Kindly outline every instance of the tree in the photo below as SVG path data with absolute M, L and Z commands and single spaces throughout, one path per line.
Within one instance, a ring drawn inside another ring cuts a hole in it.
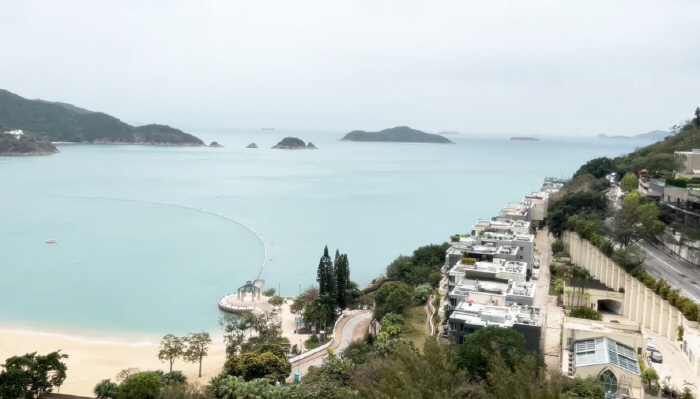
M 561 235 L 565 229 L 570 217 L 582 213 L 590 215 L 591 217 L 598 218 L 606 214 L 608 207 L 608 201 L 604 194 L 596 192 L 591 192 L 581 191 L 568 193 L 559 199 L 551 202 L 548 208 L 548 226 L 551 233 L 557 238 L 561 238 Z
M 161 389 L 165 386 L 160 376 L 154 372 L 146 371 L 148 372 L 141 372 L 131 376 L 122 382 L 119 387 L 118 398 L 121 399 L 152 399 L 156 398 Z
M 267 344 L 276 344 L 280 342 L 282 332 L 282 328 L 278 318 L 271 313 L 263 313 L 259 314 L 245 313 L 241 316 L 246 319 L 250 328 L 256 331 L 255 335 L 247 339 L 241 346 L 241 352 L 250 352 L 256 350 L 261 346 Z
M 564 292 L 565 285 L 565 281 L 562 279 L 555 279 L 552 283 L 552 290 L 556 295 L 558 304 L 561 304 L 562 300 L 561 296 Z
M 337 255 L 334 267 L 336 274 L 336 302 L 338 307 L 344 309 L 348 306 L 350 299 L 350 282 L 351 284 L 350 275 L 349 262 L 346 254 Z
M 460 345 L 458 349 L 457 362 L 458 367 L 467 370 L 471 376 L 482 380 L 486 379 L 488 371 L 492 365 L 489 358 L 494 352 L 500 355 L 499 359 L 508 369 L 513 370 L 516 363 L 522 359 L 526 353 L 524 336 L 520 333 L 510 328 L 503 328 L 496 326 L 490 326 L 478 330 L 466 336 L 464 344 Z
M 659 379 L 658 375 L 653 367 L 646 367 L 642 372 L 641 378 L 644 383 L 648 384 L 649 388 L 651 388 L 652 383 L 656 383 Z
M 275 295 L 276 294 L 276 290 L 274 288 L 270 288 L 266 290 L 261 294 L 264 296 L 271 297 Z
M 404 324 L 404 316 L 391 312 L 385 315 L 381 320 L 380 324 L 383 332 L 388 330 L 390 326 L 398 325 L 401 328 Z
M 116 399 L 118 396 L 119 388 L 118 384 L 115 383 L 108 379 L 104 379 L 94 387 L 93 392 L 97 398 L 101 398 Z
M 327 245 L 324 249 L 324 254 L 320 259 L 317 274 L 317 281 L 319 284 L 319 291 L 320 295 L 326 294 L 331 295 L 335 300 L 336 292 L 336 288 L 335 286 L 336 278 L 333 265 L 328 252 L 328 248 Z
M 432 244 L 420 247 L 413 252 L 413 263 L 418 266 L 426 265 L 432 268 L 439 268 L 443 266 L 445 262 L 446 252 L 450 245 L 450 244 L 446 242 L 442 244 Z
M 172 372 L 172 368 L 175 360 L 183 355 L 185 346 L 182 338 L 177 337 L 171 334 L 167 334 L 162 340 L 160 346 L 160 350 L 158 354 L 158 359 L 165 363 L 166 359 L 169 363 L 169 371 Z
M 628 272 L 630 272 L 636 268 L 642 265 L 646 259 L 647 253 L 641 248 L 637 246 L 629 246 L 621 250 L 615 250 L 612 257 L 613 261 Z
M 251 328 L 251 324 L 248 318 L 230 314 L 226 314 L 219 318 L 219 324 L 224 330 L 224 342 L 226 346 L 226 354 L 228 358 L 241 352 L 247 340 L 247 336 L 246 331 Z
M 587 319 L 599 321 L 603 318 L 601 313 L 589 307 L 585 306 L 580 306 L 573 309 L 570 313 L 570 317 Z
M 275 295 L 276 296 L 272 296 L 268 301 L 269 304 L 275 307 L 281 307 L 284 302 L 284 300 L 282 297 Z
M 647 203 L 642 205 L 639 194 L 635 190 L 623 199 L 621 207 L 615 212 L 613 224 L 613 235 L 616 241 L 626 247 L 631 245 L 644 238 L 651 238 L 662 233 L 664 229 L 664 224 L 658 220 L 659 212 L 658 206 L 654 202 Z
M 564 385 L 564 390 L 567 392 L 570 399 L 605 399 L 605 393 L 600 383 L 593 377 L 582 378 L 578 376 L 567 381 Z
M 188 383 L 171 385 L 167 385 L 161 390 L 158 399 L 212 399 L 212 396 L 208 395 L 205 387 L 197 382 L 192 383 Z
M 561 255 L 565 254 L 567 251 L 566 244 L 561 240 L 555 240 L 552 244 L 551 246 L 552 252 L 555 257 Z
M 281 345 L 264 345 L 254 352 L 242 354 L 231 358 L 226 362 L 224 369 L 226 373 L 232 376 L 242 377 L 245 381 L 249 381 L 260 378 L 265 378 L 275 382 L 284 382 L 291 372 L 291 366 Z
M 22 356 L 14 356 L 7 359 L 0 374 L 0 398 L 27 399 L 40 398 L 49 393 L 56 387 L 60 387 L 66 378 L 66 365 L 61 361 L 69 356 L 56 351 L 43 356 L 35 353 L 29 353 Z
M 165 385 L 182 384 L 186 384 L 187 380 L 186 376 L 180 371 L 170 371 L 172 372 L 162 374 L 161 377 L 162 380 Z
M 306 307 L 316 301 L 320 295 L 318 287 L 310 286 L 305 289 L 299 296 L 295 298 L 293 303 L 290 308 L 291 311 L 295 313 L 302 313 Z
M 421 284 L 414 289 L 413 296 L 415 303 L 420 304 L 424 304 L 431 295 L 433 290 L 430 284 Z
M 700 126 L 700 107 L 697 107 L 695 111 L 695 117 L 694 122 L 696 126 Z
M 184 339 L 187 347 L 183 355 L 185 361 L 193 363 L 199 362 L 199 377 L 201 377 L 202 361 L 204 357 L 208 355 L 208 347 L 212 342 L 209 333 L 205 332 L 201 332 L 199 333 L 189 333 Z
M 382 285 L 380 289 L 376 292 L 375 299 L 375 308 L 374 313 L 375 319 L 380 320 L 388 313 L 393 312 L 398 314 L 402 314 L 406 308 L 412 304 L 412 296 L 409 289 L 405 284 L 398 282 L 390 282 Z
M 596 158 L 589 161 L 585 164 L 580 167 L 578 171 L 574 174 L 574 178 L 575 177 L 585 174 L 590 174 L 597 179 L 602 178 L 611 173 L 615 171 L 615 167 L 612 160 L 607 157 L 602 157 L 600 158 Z
M 620 187 L 623 191 L 630 192 L 638 189 L 638 180 L 637 176 L 633 173 L 627 172 L 621 180 Z
M 565 292 L 565 294 L 568 300 L 570 308 L 571 307 L 573 307 L 573 299 L 572 295 L 573 293 L 571 289 L 566 289 Z

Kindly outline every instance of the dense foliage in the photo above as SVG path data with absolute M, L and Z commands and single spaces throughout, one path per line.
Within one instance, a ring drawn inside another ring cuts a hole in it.
M 54 388 L 60 387 L 66 378 L 66 365 L 61 361 L 69 356 L 56 351 L 45 355 L 37 355 L 36 352 L 26 354 L 22 356 L 14 356 L 7 359 L 0 374 L 0 398 L 25 399 L 41 398 L 46 394 L 52 392 Z
M 573 309 L 570 313 L 570 317 L 580 318 L 599 321 L 603 318 L 602 314 L 594 309 L 586 306 L 580 306 Z
M 60 104 L 37 100 L 28 100 L 5 90 L 0 90 L 0 122 L 9 129 L 21 129 L 26 133 L 51 141 L 81 142 L 148 143 L 160 143 L 190 145 L 205 145 L 201 140 L 191 135 L 170 127 L 161 125 L 149 125 L 137 127 L 130 126 L 116 118 L 100 112 L 91 112 L 65 104 Z
M 242 378 L 246 381 L 250 381 L 255 379 L 264 378 L 274 382 L 284 382 L 291 372 L 291 366 L 283 349 L 278 345 L 267 344 L 263 345 L 253 352 L 245 353 L 229 358 L 224 367 L 224 372 L 229 375 Z

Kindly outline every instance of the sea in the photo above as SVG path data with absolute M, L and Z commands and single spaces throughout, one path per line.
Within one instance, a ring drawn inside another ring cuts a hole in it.
M 538 141 L 512 141 L 505 137 L 460 134 L 447 136 L 456 144 L 429 144 L 340 142 L 344 132 L 324 131 L 196 130 L 190 131 L 207 142 L 218 141 L 225 148 L 116 145 L 60 145 L 58 155 L 0 159 L 0 324 L 42 331 L 66 331 L 95 334 L 181 334 L 203 330 L 218 333 L 218 300 L 256 277 L 265 280 L 265 288 L 275 288 L 284 296 L 293 296 L 316 282 L 316 270 L 325 246 L 348 255 L 352 280 L 364 287 L 400 254 L 409 254 L 419 246 L 448 241 L 450 235 L 469 232 L 476 219 L 494 217 L 502 207 L 539 188 L 545 176 L 568 177 L 590 158 L 623 154 L 650 142 L 620 139 L 543 137 Z M 317 150 L 277 150 L 270 147 L 288 135 L 315 143 Z M 260 149 L 244 148 L 254 141 Z

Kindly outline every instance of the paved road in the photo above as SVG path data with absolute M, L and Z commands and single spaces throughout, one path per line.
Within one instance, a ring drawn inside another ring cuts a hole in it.
M 655 246 L 645 242 L 641 242 L 637 244 L 647 252 L 647 257 L 644 263 L 645 268 L 649 274 L 656 278 L 665 278 L 673 288 L 680 288 L 683 295 L 699 303 L 700 303 L 700 287 L 692 283 L 692 280 L 700 284 L 700 268 L 687 261 L 675 257 Z M 681 273 L 685 274 L 682 277 Z
M 342 328 L 340 339 L 340 344 L 334 351 L 338 354 L 348 347 L 350 343 L 354 341 L 354 332 L 356 327 L 361 323 L 371 320 L 372 316 L 372 312 L 364 312 L 350 317 Z M 299 366 L 294 365 L 290 377 L 293 380 L 294 373 L 300 372 L 302 376 L 306 374 L 310 366 L 315 366 L 317 367 L 322 365 L 327 357 L 324 350 L 324 355 L 314 359 L 301 363 Z

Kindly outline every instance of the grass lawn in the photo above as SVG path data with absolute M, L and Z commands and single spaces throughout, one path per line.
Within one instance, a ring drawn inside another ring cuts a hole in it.
M 409 308 L 406 312 L 405 317 L 405 332 L 400 335 L 401 337 L 412 341 L 416 348 L 423 352 L 424 342 L 428 334 L 425 327 L 426 319 L 427 315 L 422 305 Z

